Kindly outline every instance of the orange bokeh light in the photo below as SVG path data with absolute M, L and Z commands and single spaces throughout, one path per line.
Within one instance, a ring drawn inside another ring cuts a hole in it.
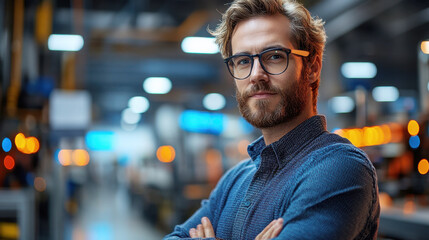
M 414 120 L 410 120 L 408 124 L 408 127 L 407 128 L 410 135 L 414 136 L 418 134 L 419 132 L 419 124 Z
M 71 165 L 72 161 L 72 151 L 74 150 L 67 149 L 63 149 L 59 151 L 58 155 L 58 159 L 61 165 L 66 166 L 67 166 Z
M 333 132 L 340 136 L 348 139 L 351 143 L 357 147 L 375 146 L 395 142 L 399 142 L 403 140 L 402 125 L 395 123 L 388 124 L 384 124 L 379 126 L 374 126 L 361 128 L 345 129 L 338 129 Z
M 351 129 L 347 131 L 347 135 L 350 142 L 357 147 L 361 147 L 364 146 L 364 139 L 363 130 L 361 129 Z
M 385 144 L 391 142 L 392 138 L 392 135 L 390 127 L 388 125 L 384 124 L 385 125 L 381 125 L 380 127 L 383 133 L 383 143 L 381 144 Z
M 7 155 L 6 157 L 5 155 L 4 161 L 4 165 L 6 169 L 11 170 L 13 169 L 15 165 L 15 161 L 13 157 L 9 155 Z
M 23 153 L 26 154 L 31 154 L 35 153 L 39 150 L 40 146 L 39 140 L 38 139 L 34 137 L 28 137 L 27 139 L 23 133 L 18 133 L 15 138 L 15 144 L 18 150 Z
M 419 163 L 418 164 L 418 170 L 421 175 L 427 174 L 429 170 L 429 163 L 427 159 L 421 159 Z
M 72 152 L 72 159 L 74 164 L 78 166 L 84 166 L 88 165 L 90 158 L 89 154 L 86 150 L 82 149 L 77 149 Z
M 421 44 L 421 49 L 424 54 L 429 54 L 429 41 L 422 41 Z
M 25 148 L 26 143 L 26 139 L 23 133 L 18 133 L 15 138 L 15 143 L 16 147 L 20 150 Z
M 175 158 L 175 150 L 172 146 L 166 145 L 164 146 L 160 146 L 157 150 L 156 155 L 159 161 L 167 163 L 172 162 Z
M 239 140 L 238 147 L 237 145 L 238 151 L 239 153 L 244 156 L 248 156 L 247 148 L 250 143 L 248 140 L 244 139 L 240 141 Z
M 34 180 L 34 187 L 38 192 L 42 192 L 46 190 L 46 182 L 44 178 L 40 177 L 36 177 Z
M 36 153 L 38 151 L 40 146 L 39 143 L 38 139 L 34 137 L 30 137 L 26 139 L 25 152 L 23 152 L 29 154 Z

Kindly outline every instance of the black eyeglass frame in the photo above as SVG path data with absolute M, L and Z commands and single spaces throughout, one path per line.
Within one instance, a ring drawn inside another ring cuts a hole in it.
M 254 57 L 258 57 L 259 61 L 260 64 L 264 71 L 271 75 L 279 75 L 283 73 L 287 70 L 289 63 L 289 54 L 293 54 L 298 56 L 305 57 L 309 56 L 309 52 L 305 50 L 301 50 L 285 48 L 271 48 L 263 51 L 257 54 L 252 54 L 254 55 L 248 54 L 241 54 L 233 55 L 229 57 L 224 59 L 225 64 L 226 64 L 228 70 L 232 77 L 238 80 L 243 80 L 249 77 L 250 76 L 253 69 L 254 63 Z M 266 69 L 264 65 L 261 60 L 261 56 L 265 53 L 271 51 L 276 51 L 274 50 L 284 51 L 287 55 L 287 63 L 286 67 L 282 72 L 273 74 L 266 70 Z M 235 77 L 231 71 L 231 70 L 228 64 L 230 60 L 234 58 L 234 57 L 238 57 L 240 56 L 246 56 L 250 58 L 251 60 L 251 67 L 249 73 L 246 77 L 240 78 Z

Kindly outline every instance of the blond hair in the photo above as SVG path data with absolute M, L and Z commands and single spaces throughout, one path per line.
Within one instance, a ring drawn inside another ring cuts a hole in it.
M 226 58 L 232 55 L 231 42 L 232 35 L 235 28 L 238 23 L 253 17 L 281 14 L 287 17 L 290 22 L 291 41 L 295 48 L 301 50 L 305 50 L 311 52 L 308 57 L 303 58 L 303 73 L 305 78 L 309 72 L 309 68 L 317 59 L 322 62 L 323 53 L 326 40 L 326 36 L 324 28 L 324 23 L 320 18 L 312 17 L 307 9 L 301 4 L 293 0 L 235 0 L 223 15 L 221 22 L 214 31 L 209 31 L 212 35 L 216 37 L 216 42 L 219 46 L 222 56 Z M 316 111 L 317 98 L 320 76 L 311 86 L 313 93 L 313 100 L 314 108 Z

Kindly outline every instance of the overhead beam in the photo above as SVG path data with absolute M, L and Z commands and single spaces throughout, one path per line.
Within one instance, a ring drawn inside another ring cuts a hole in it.
M 427 8 L 420 11 L 405 18 L 401 18 L 388 24 L 386 27 L 394 37 L 404 34 L 420 26 L 429 22 L 429 8 Z
M 378 15 L 395 6 L 403 0 L 371 0 L 363 3 L 347 11 L 326 23 L 325 28 L 328 37 L 327 42 L 328 44 L 336 40 L 366 22 L 374 18 Z

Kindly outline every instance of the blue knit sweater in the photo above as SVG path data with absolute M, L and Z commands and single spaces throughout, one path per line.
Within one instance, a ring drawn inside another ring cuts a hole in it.
M 365 153 L 351 144 L 348 140 L 326 131 L 326 119 L 322 116 L 315 116 L 302 123 L 284 136 L 278 141 L 266 146 L 262 137 L 249 145 L 248 150 L 251 159 L 242 162 L 227 172 L 221 179 L 207 201 L 203 199 L 201 208 L 183 224 L 176 226 L 173 232 L 163 239 L 174 239 L 189 238 L 188 230 L 198 225 L 204 215 L 212 221 L 217 238 L 237 240 L 242 239 L 254 239 L 272 220 L 282 217 L 284 221 L 283 229 L 277 239 L 376 239 L 380 210 L 379 206 L 377 180 L 375 170 Z

